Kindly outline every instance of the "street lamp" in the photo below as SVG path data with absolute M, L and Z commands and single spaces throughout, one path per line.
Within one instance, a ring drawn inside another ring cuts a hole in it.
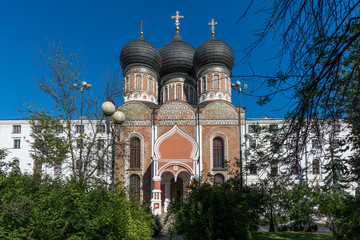
M 125 116 L 123 112 L 119 111 L 117 111 L 115 106 L 112 102 L 108 101 L 107 101 L 102 104 L 101 108 L 103 113 L 107 116 L 107 131 L 109 134 L 109 126 L 108 122 L 110 118 L 113 120 L 115 124 L 121 124 L 126 121 L 125 120 Z M 114 191 L 115 177 L 115 135 L 114 131 L 115 130 L 111 131 L 112 149 L 112 175 L 111 190 Z M 120 140 L 120 136 L 118 134 L 118 140 Z
M 241 128 L 241 101 L 240 94 L 242 90 L 240 81 L 236 81 L 236 83 L 231 84 L 231 87 L 236 90 L 238 91 L 238 103 L 239 107 L 238 116 L 239 136 L 239 151 L 240 157 L 239 155 L 240 167 L 240 174 L 241 184 L 243 180 L 243 166 L 242 151 L 242 147 Z M 246 90 L 248 86 L 246 84 L 243 85 L 243 90 Z
M 80 170 L 79 168 L 80 175 L 82 170 L 83 164 L 82 157 L 83 139 L 83 134 L 84 130 L 83 125 L 83 91 L 91 89 L 91 84 L 88 84 L 84 81 L 82 81 L 81 86 L 80 88 L 77 83 L 73 84 L 73 87 L 79 90 L 80 90 L 81 94 L 81 106 L 80 129 L 80 165 Z

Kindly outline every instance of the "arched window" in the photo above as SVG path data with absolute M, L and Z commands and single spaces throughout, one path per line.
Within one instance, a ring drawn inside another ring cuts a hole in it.
M 98 160 L 97 167 L 97 175 L 100 176 L 104 175 L 105 170 L 104 167 L 104 160 Z
M 39 174 L 41 174 L 42 169 L 42 165 L 39 160 L 35 160 L 34 163 L 34 173 Z
M 224 176 L 221 174 L 215 174 L 214 179 L 214 184 L 219 184 L 224 183 Z
M 140 89 L 141 87 L 141 78 L 142 77 L 138 76 L 136 78 L 136 89 Z
M 167 103 L 168 99 L 168 87 L 165 87 L 165 100 Z
M 181 94 L 181 86 L 177 86 L 177 91 L 176 89 L 177 93 L 177 98 L 179 101 Z
M 206 77 L 203 77 L 203 91 L 206 91 Z
M 12 161 L 12 170 L 14 171 L 16 171 L 20 170 L 19 164 L 19 160 L 17 159 L 16 159 Z
M 215 137 L 213 141 L 213 167 L 216 168 L 224 168 L 224 142 L 222 138 L 218 137 Z
M 320 174 L 320 163 L 318 159 L 314 159 L 313 162 L 312 171 L 313 169 L 313 174 Z
M 140 177 L 138 175 L 134 174 L 130 176 L 130 198 L 134 200 L 140 201 Z
M 215 75 L 214 78 L 214 88 L 217 89 L 219 88 L 219 79 L 218 75 Z
M 140 139 L 135 137 L 130 139 L 130 168 L 135 169 L 139 169 L 140 167 Z

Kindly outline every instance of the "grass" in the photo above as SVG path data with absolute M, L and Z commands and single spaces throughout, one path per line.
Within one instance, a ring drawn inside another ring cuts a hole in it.
M 316 233 L 296 232 L 289 231 L 287 232 L 276 232 L 272 233 L 266 232 L 253 232 L 253 240 L 268 240 L 272 239 L 279 240 L 335 240 L 335 239 L 331 233 Z

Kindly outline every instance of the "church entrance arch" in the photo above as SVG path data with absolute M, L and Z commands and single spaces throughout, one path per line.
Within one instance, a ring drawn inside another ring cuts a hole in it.
M 187 171 L 182 171 L 175 174 L 173 172 L 169 171 L 164 171 L 162 175 L 161 176 L 161 184 L 162 200 L 161 198 L 162 206 L 162 212 L 168 212 L 171 203 L 181 199 L 186 198 L 187 194 L 187 187 L 189 184 L 191 180 L 191 174 Z

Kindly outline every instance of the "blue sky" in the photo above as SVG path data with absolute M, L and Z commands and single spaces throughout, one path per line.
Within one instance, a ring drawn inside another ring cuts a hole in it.
M 85 78 L 87 82 L 92 84 L 92 94 L 96 95 L 100 93 L 101 83 L 101 78 L 111 67 L 116 69 L 119 65 L 119 55 L 122 48 L 126 43 L 139 37 L 140 29 L 138 25 L 142 19 L 146 22 L 143 29 L 145 39 L 159 48 L 171 41 L 175 31 L 174 21 L 171 17 L 178 9 L 185 18 L 180 20 L 180 34 L 184 40 L 196 48 L 211 37 L 211 31 L 208 23 L 213 17 L 218 23 L 215 29 L 215 37 L 226 42 L 233 48 L 235 55 L 235 65 L 233 69 L 233 76 L 253 74 L 248 64 L 240 62 L 244 54 L 243 49 L 256 39 L 255 33 L 261 28 L 265 16 L 250 14 L 236 25 L 235 23 L 247 7 L 248 1 L 185 1 L 125 1 L 105 0 L 101 1 L 69 0 L 39 0 L 27 1 L 13 0 L 3 1 L 0 10 L 0 75 L 1 79 L 0 110 L 0 119 L 11 119 L 27 117 L 16 111 L 20 106 L 20 99 L 25 101 L 32 100 L 45 105 L 50 100 L 36 88 L 32 79 L 44 77 L 44 73 L 35 66 L 36 55 L 39 49 L 46 49 L 48 41 L 61 41 L 66 52 L 74 50 L 82 53 L 86 64 Z M 262 107 L 256 104 L 257 99 L 253 97 L 242 95 L 242 106 L 247 108 L 246 118 L 259 118 L 265 115 L 278 118 L 284 117 L 285 112 L 284 108 L 278 112 L 289 100 L 281 96 L 276 97 L 272 103 Z M 275 71 L 275 63 L 268 60 L 276 53 L 276 42 L 271 39 L 259 48 L 251 58 L 251 65 L 256 74 L 273 75 Z M 259 82 L 252 79 L 231 78 L 233 82 L 239 80 L 249 85 L 249 90 L 259 88 Z M 237 95 L 233 93 L 233 102 L 237 106 Z M 267 90 L 262 87 L 259 93 Z

